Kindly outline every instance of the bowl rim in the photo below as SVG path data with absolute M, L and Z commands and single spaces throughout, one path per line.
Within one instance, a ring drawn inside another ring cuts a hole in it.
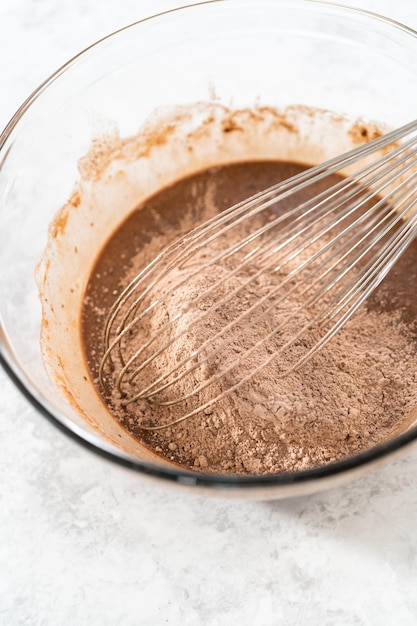
M 155 465 L 127 454 L 102 438 L 79 427 L 62 413 L 50 405 L 38 392 L 16 360 L 3 332 L 4 327 L 0 317 L 0 364 L 15 385 L 32 406 L 52 424 L 71 439 L 97 455 L 121 466 L 151 477 L 190 486 L 206 487 L 210 490 L 251 491 L 259 488 L 274 489 L 304 484 L 317 481 L 321 483 L 341 475 L 345 476 L 362 467 L 371 465 L 394 454 L 417 439 L 417 426 L 408 429 L 394 438 L 380 443 L 358 454 L 321 466 L 306 470 L 264 475 L 235 475 L 195 472 L 176 466 L 168 467 Z M 76 54 L 39 85 L 22 104 L 7 124 L 0 136 L 0 153 L 14 129 L 34 101 L 54 82 L 88 52 L 110 39 L 145 22 L 174 13 L 180 13 L 192 8 L 223 3 L 248 5 L 244 0 L 202 0 L 204 1 L 176 7 L 131 23 L 101 38 Z M 261 0 L 265 6 L 269 4 L 295 7 L 305 5 L 315 5 L 334 9 L 362 16 L 375 23 L 381 22 L 417 39 L 417 31 L 397 21 L 370 11 L 349 6 L 329 0 Z

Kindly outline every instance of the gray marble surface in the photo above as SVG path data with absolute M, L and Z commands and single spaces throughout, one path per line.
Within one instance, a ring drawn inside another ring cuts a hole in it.
M 89 454 L 54 429 L 28 405 L 0 370 L 0 626 L 129 625 L 177 625 L 228 626 L 232 624 L 310 626 L 328 625 L 413 626 L 417 623 L 417 450 L 373 473 L 346 486 L 311 497 L 273 503 L 218 500 L 158 487 Z M 148 0 L 0 0 L 0 126 L 4 126 L 25 97 L 58 66 L 87 45 L 119 27 L 160 10 L 174 6 L 175 2 Z M 350 4 L 383 13 L 417 28 L 417 3 L 413 0 L 361 0 Z

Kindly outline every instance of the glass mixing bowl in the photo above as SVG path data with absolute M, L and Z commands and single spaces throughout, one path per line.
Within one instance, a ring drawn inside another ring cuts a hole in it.
M 121 466 L 155 479 L 222 494 L 262 498 L 275 498 L 308 493 L 333 485 L 365 471 L 403 449 L 417 438 L 417 427 L 411 427 L 394 438 L 359 455 L 315 469 L 272 476 L 222 476 L 181 470 L 137 451 L 133 454 L 99 434 L 90 420 L 84 420 L 49 377 L 44 366 L 40 347 L 41 309 L 33 273 L 46 245 L 48 226 L 59 208 L 68 200 L 79 176 L 76 163 L 90 148 L 92 137 L 113 124 L 123 138 L 134 134 L 158 107 L 185 105 L 208 100 L 238 108 L 256 104 L 278 107 L 300 104 L 380 121 L 394 128 L 413 119 L 417 100 L 417 33 L 393 21 L 365 12 L 310 0 L 267 1 L 224 0 L 198 4 L 161 14 L 116 32 L 75 57 L 40 86 L 21 107 L 5 129 L 0 140 L 0 219 L 2 239 L 0 250 L 0 360 L 8 373 L 35 408 L 77 443 Z

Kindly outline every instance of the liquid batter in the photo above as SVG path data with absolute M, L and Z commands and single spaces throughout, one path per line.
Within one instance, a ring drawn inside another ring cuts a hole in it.
M 113 235 L 102 250 L 90 277 L 82 309 L 82 334 L 86 360 L 94 383 L 108 409 L 133 437 L 174 463 L 199 471 L 260 474 L 306 469 L 357 453 L 389 437 L 399 426 L 406 415 L 417 403 L 417 391 L 414 320 L 417 316 L 417 308 L 410 285 L 415 283 L 417 263 L 417 245 L 411 246 L 360 314 L 323 352 L 319 360 L 286 379 L 277 380 L 273 371 L 240 391 L 238 395 L 180 424 L 155 432 L 147 432 L 139 427 L 145 417 L 156 410 L 143 402 L 124 408 L 98 384 L 98 369 L 103 353 L 103 330 L 107 313 L 117 296 L 136 273 L 164 247 L 192 227 L 254 193 L 303 170 L 302 166 L 292 163 L 267 161 L 242 163 L 214 168 L 182 180 L 162 190 L 137 209 Z

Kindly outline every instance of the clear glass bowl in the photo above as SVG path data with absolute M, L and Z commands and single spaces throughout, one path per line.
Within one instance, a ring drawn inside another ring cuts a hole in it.
M 412 427 L 391 440 L 352 458 L 307 471 L 270 476 L 222 476 L 184 471 L 128 452 L 108 442 L 68 404 L 45 370 L 40 349 L 41 310 L 33 273 L 46 245 L 48 227 L 58 209 L 68 200 L 78 178 L 77 160 L 87 152 L 100 121 L 115 123 L 122 136 L 133 135 L 158 106 L 187 105 L 215 97 L 215 101 L 236 107 L 252 106 L 255 102 L 277 107 L 298 104 L 374 119 L 394 127 L 414 119 L 417 99 L 417 33 L 399 24 L 363 11 L 308 0 L 268 1 L 225 0 L 198 4 L 165 13 L 132 25 L 105 38 L 70 61 L 36 90 L 17 112 L 0 138 L 0 219 L 2 242 L 0 249 L 0 358 L 3 366 L 36 409 L 78 443 L 116 463 L 155 479 L 228 495 L 263 498 L 276 498 L 311 492 L 328 487 L 367 470 L 417 439 L 417 427 Z

